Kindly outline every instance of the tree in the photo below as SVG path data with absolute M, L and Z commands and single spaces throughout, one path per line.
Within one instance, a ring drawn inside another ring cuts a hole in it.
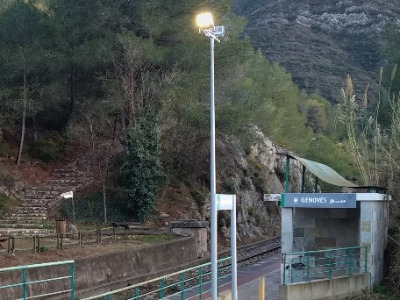
M 49 48 L 50 48 L 52 32 L 49 22 L 48 16 L 41 12 L 34 6 L 21 0 L 16 0 L 9 8 L 0 15 L 0 46 L 1 56 L 4 61 L 1 63 L 2 67 L 2 73 L 1 84 L 3 89 L 9 90 L 4 109 L 6 106 L 17 112 L 20 116 L 21 123 L 19 147 L 15 164 L 20 165 L 24 145 L 27 119 L 30 115 L 34 115 L 38 110 L 41 104 L 37 95 L 46 80 L 48 63 L 50 56 Z
M 311 99 L 307 101 L 307 109 L 306 107 L 307 113 L 306 112 L 307 122 L 307 126 L 311 127 L 315 133 L 320 132 L 324 132 L 328 125 L 328 117 L 323 104 L 316 100 Z
M 159 135 L 157 123 L 157 113 L 152 110 L 147 110 L 140 119 L 135 130 L 129 129 L 127 137 L 128 143 L 128 155 L 125 163 L 121 171 L 124 179 L 128 197 L 128 207 L 131 211 L 135 219 L 141 222 L 145 221 L 148 216 L 152 213 L 154 207 L 155 199 L 158 190 L 164 180 L 164 176 L 159 158 Z
M 118 23 L 120 19 L 118 8 L 122 1 L 98 0 L 91 1 L 79 0 L 70 1 L 68 0 L 50 0 L 49 7 L 52 13 L 53 25 L 56 31 L 56 46 L 54 50 L 59 57 L 58 73 L 63 80 L 65 90 L 65 94 L 69 100 L 68 116 L 70 117 L 74 110 L 76 105 L 85 101 L 95 100 L 104 97 L 105 92 L 102 88 L 102 82 L 98 80 L 98 76 L 110 70 L 113 47 L 115 43 L 114 35 L 122 30 L 122 25 Z

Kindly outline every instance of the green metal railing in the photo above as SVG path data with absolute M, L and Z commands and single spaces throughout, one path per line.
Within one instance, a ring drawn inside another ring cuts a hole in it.
M 345 248 L 339 248 L 324 250 L 303 252 L 287 253 L 283 255 L 283 264 L 284 268 L 283 275 L 283 284 L 321 279 L 331 279 L 336 276 L 343 276 L 364 273 L 368 273 L 368 256 L 367 247 L 349 247 Z
M 162 299 L 170 295 L 174 295 L 174 299 L 188 299 L 195 298 L 200 300 L 204 298 L 205 294 L 210 291 L 211 262 L 186 269 L 147 281 L 105 293 L 82 299 L 83 300 L 89 300 L 100 299 L 111 300 L 122 299 L 129 300 L 152 299 Z M 231 275 L 229 271 L 230 265 L 230 256 L 222 259 L 218 260 L 218 287 L 224 286 L 223 279 L 228 277 Z M 230 284 L 229 280 L 224 284 Z
M 13 267 L 4 268 L 0 269 L 0 276 L 7 273 L 7 278 L 14 278 L 16 272 L 20 272 L 20 277 L 21 279 L 14 283 L 10 282 L 5 285 L 0 285 L 0 295 L 6 293 L 5 289 L 14 289 L 16 294 L 21 294 L 21 300 L 41 298 L 39 299 L 46 299 L 50 296 L 58 295 L 63 294 L 69 294 L 71 300 L 75 300 L 74 275 L 74 263 L 73 259 L 68 261 L 62 261 L 49 263 L 37 264 Z M 58 266 L 62 266 L 64 265 L 69 267 L 68 274 L 64 276 L 54 277 L 43 279 L 38 279 L 34 280 L 30 278 L 29 270 L 41 268 Z M 39 294 L 32 294 L 30 287 L 37 285 L 41 285 L 62 280 L 67 281 L 67 286 L 68 284 L 70 288 L 59 291 L 56 291 Z

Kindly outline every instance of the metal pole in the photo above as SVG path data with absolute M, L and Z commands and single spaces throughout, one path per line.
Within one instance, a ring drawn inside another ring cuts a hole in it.
M 233 198 L 233 203 L 231 213 L 231 260 L 232 282 L 232 300 L 237 300 L 238 298 L 237 276 L 237 266 L 236 235 L 236 194 Z
M 71 198 L 73 214 L 73 224 L 75 224 L 75 206 L 73 196 Z
M 314 188 L 314 193 L 317 193 L 318 191 L 318 177 L 315 177 Z
M 286 159 L 286 164 L 285 181 L 285 185 L 284 192 L 287 193 L 288 193 L 289 189 L 289 180 L 290 164 L 290 158 L 287 154 Z
M 216 177 L 215 154 L 215 114 L 214 91 L 214 38 L 210 36 L 210 179 L 211 209 L 211 218 L 210 220 L 211 226 L 211 292 L 212 300 L 217 300 L 218 293 L 217 290 L 218 286 L 217 265 L 217 209 L 215 196 L 216 192 Z
M 264 300 L 265 298 L 265 277 L 261 276 L 263 277 L 259 277 L 258 284 L 258 300 Z

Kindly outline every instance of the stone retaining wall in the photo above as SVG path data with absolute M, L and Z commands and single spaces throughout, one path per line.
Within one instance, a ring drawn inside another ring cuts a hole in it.
M 147 280 L 150 278 L 167 274 L 179 269 L 181 265 L 193 262 L 197 260 L 196 242 L 194 238 L 184 238 L 146 247 L 139 249 L 110 253 L 103 255 L 82 258 L 75 260 L 75 286 L 77 299 L 101 293 Z M 27 280 L 30 281 L 69 275 L 69 271 L 67 266 L 58 266 L 27 270 Z M 61 280 L 43 284 L 36 284 L 28 287 L 28 296 L 29 296 L 69 289 L 69 280 Z M 0 285 L 3 286 L 9 284 L 21 283 L 21 271 L 13 271 L 11 272 L 0 273 Z M 21 298 L 20 288 L 8 288 L 2 290 L 0 299 L 14 299 Z M 49 297 L 46 299 L 70 299 L 68 295 L 63 297 Z

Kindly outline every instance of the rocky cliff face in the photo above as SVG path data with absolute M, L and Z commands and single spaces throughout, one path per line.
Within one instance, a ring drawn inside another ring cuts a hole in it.
M 227 182 L 233 185 L 238 200 L 237 211 L 237 228 L 239 237 L 251 237 L 258 234 L 267 234 L 272 235 L 279 234 L 280 226 L 280 210 L 275 202 L 264 202 L 263 197 L 264 193 L 281 193 L 284 189 L 285 168 L 286 164 L 286 157 L 278 154 L 287 152 L 287 150 L 280 148 L 275 145 L 257 128 L 253 128 L 254 142 L 250 147 L 248 154 L 244 152 L 236 141 L 227 138 L 217 143 L 217 150 L 224 151 L 224 157 L 217 158 L 217 169 L 219 186 L 223 187 Z M 290 172 L 290 191 L 299 191 L 301 179 L 300 165 L 295 161 L 291 161 Z M 229 224 L 229 218 L 220 218 L 220 222 L 226 235 L 229 235 L 229 229 L 225 225 Z
M 245 33 L 250 36 L 253 46 L 260 49 L 269 60 L 280 63 L 291 73 L 295 82 L 301 87 L 310 92 L 317 91 L 333 102 L 337 101 L 339 93 L 347 74 L 352 76 L 359 92 L 364 90 L 368 84 L 375 85 L 378 79 L 378 69 L 384 62 L 384 29 L 389 24 L 400 25 L 400 0 L 387 1 L 375 0 L 346 0 L 336 1 L 300 0 L 296 1 L 288 0 L 232 0 L 232 7 L 234 12 L 247 18 L 248 22 Z

